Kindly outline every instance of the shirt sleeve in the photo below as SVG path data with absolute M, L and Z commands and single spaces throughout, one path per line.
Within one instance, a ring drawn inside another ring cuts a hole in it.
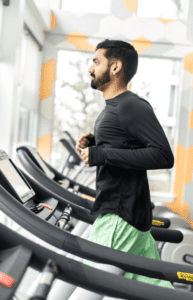
M 92 147 L 89 156 L 89 162 L 90 166 L 101 164 L 105 164 L 123 168 L 143 170 L 166 169 L 172 168 L 174 164 L 174 157 L 166 136 L 155 114 L 151 105 L 145 100 L 136 97 L 134 98 L 129 98 L 127 101 L 118 103 L 118 115 L 121 127 L 127 136 L 131 136 L 138 141 L 141 145 L 138 149 L 122 149 L 106 148 Z

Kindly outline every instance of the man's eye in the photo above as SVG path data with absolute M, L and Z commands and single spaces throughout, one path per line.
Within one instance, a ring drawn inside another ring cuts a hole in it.
M 97 63 L 99 62 L 94 62 Z

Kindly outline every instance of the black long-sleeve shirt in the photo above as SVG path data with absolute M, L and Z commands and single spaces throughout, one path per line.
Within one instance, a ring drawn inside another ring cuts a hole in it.
M 94 130 L 94 137 L 90 139 L 89 148 L 89 166 L 97 166 L 96 181 L 96 198 L 90 213 L 91 215 L 112 213 L 118 215 L 129 224 L 141 231 L 147 231 L 151 228 L 152 222 L 152 215 L 149 185 L 146 170 L 165 169 L 169 169 L 173 167 L 174 163 L 174 157 L 166 136 L 156 116 L 150 103 L 131 91 L 126 91 L 116 97 L 106 100 L 106 105 L 99 115 L 95 123 Z

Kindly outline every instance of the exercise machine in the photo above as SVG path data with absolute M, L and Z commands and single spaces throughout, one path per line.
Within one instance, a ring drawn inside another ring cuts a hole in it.
M 60 249 L 65 250 L 73 255 L 92 260 L 102 264 L 110 264 L 108 268 L 112 269 L 112 262 L 106 259 L 107 256 L 102 252 L 103 246 L 97 245 L 96 244 L 82 239 L 77 236 L 72 235 L 64 230 L 67 223 L 71 215 L 74 215 L 78 219 L 92 225 L 96 217 L 91 216 L 88 214 L 88 210 L 78 206 L 55 194 L 48 189 L 44 187 L 36 181 L 20 170 L 15 165 L 4 151 L 1 151 L 0 156 L 0 209 L 7 215 L 20 225 L 46 242 Z M 163 241 L 169 241 L 173 243 L 177 243 L 181 242 L 183 237 L 180 231 L 168 230 L 165 229 L 152 227 L 151 233 L 156 240 Z M 115 255 L 113 265 L 116 267 L 120 268 L 120 264 L 116 261 L 117 257 Z M 119 258 L 120 260 L 120 252 L 117 251 Z M 107 248 L 109 251 L 116 250 Z M 125 265 L 125 261 L 121 263 Z M 94 245 L 94 249 L 92 246 L 89 245 Z
M 35 148 L 30 146 L 22 146 L 17 148 L 17 154 L 20 161 L 23 166 L 26 170 L 32 177 L 37 179 L 42 185 L 52 189 L 52 191 L 62 197 L 66 197 L 68 200 L 81 205 L 86 208 L 91 209 L 95 200 L 96 194 L 96 190 L 90 188 L 78 183 L 72 179 L 68 178 L 60 173 L 43 160 Z M 151 202 L 152 208 L 154 208 L 154 204 Z M 84 198 L 88 198 L 87 202 Z M 81 197 L 76 198 L 80 195 Z
M 1 242 L 0 245 L 0 272 L 1 276 L 0 289 L 1 300 L 16 300 L 14 299 L 25 300 L 46 299 L 54 278 L 60 279 L 98 294 L 100 298 L 105 295 L 112 297 L 119 297 L 129 299 L 141 300 L 145 299 L 154 300 L 154 295 L 157 294 L 157 300 L 163 300 L 167 299 L 176 300 L 180 300 L 184 297 L 188 300 L 192 299 L 192 294 L 187 292 L 179 291 L 147 284 L 142 282 L 138 282 L 104 271 L 99 270 L 95 268 L 87 266 L 79 262 L 69 259 L 39 245 L 23 237 L 1 224 L 0 225 Z M 131 254 L 123 253 L 124 259 L 128 254 L 128 267 L 125 268 L 131 271 L 135 270 L 135 273 L 142 274 L 156 278 L 163 279 L 167 278 L 169 280 L 172 278 L 179 282 L 183 282 L 185 280 L 181 274 L 186 274 L 186 280 L 191 280 L 193 268 L 190 266 L 186 266 L 158 261 L 154 264 L 154 260 Z M 29 265 L 42 273 L 40 279 L 36 288 L 31 296 L 24 295 L 21 291 L 16 291 L 26 270 Z M 151 260 L 153 264 L 149 264 Z
M 78 151 L 74 149 L 66 139 L 62 139 L 60 140 L 63 145 L 69 152 L 70 153 L 66 161 L 65 165 L 62 170 L 61 173 L 67 176 L 69 172 L 69 169 L 76 169 L 72 175 L 69 177 L 73 180 L 77 180 L 75 181 L 82 183 L 88 179 L 89 177 L 95 173 L 96 173 L 96 168 L 95 166 L 91 167 L 88 167 L 84 162 Z
M 158 250 L 161 260 L 175 263 L 177 262 L 181 264 L 192 264 L 193 266 L 193 232 L 190 225 L 188 224 L 184 218 L 172 212 L 166 212 L 168 211 L 160 213 L 156 216 L 158 217 L 169 218 L 171 223 L 169 228 L 172 229 L 179 229 L 183 232 L 184 236 L 183 242 L 179 245 L 174 245 L 169 243 L 161 242 L 156 242 Z M 189 291 L 193 291 L 193 287 L 191 285 L 183 284 L 174 284 Z
M 90 188 L 78 183 L 75 181 L 60 173 L 55 169 L 45 162 L 41 157 L 35 148 L 30 146 L 23 146 L 17 148 L 17 154 L 20 161 L 24 167 L 31 175 L 32 171 L 34 166 L 35 168 L 40 170 L 50 178 L 50 181 L 53 181 L 57 183 L 57 187 L 59 184 L 61 187 L 62 195 L 66 195 L 66 196 L 71 198 L 71 193 L 68 191 L 72 191 L 77 194 L 84 194 L 84 197 L 89 196 L 93 198 L 94 201 L 96 195 L 96 191 Z M 66 188 L 66 191 L 62 190 Z

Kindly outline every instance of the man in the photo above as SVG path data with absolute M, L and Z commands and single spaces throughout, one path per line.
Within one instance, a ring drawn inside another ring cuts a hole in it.
M 152 221 L 152 214 L 147 174 L 147 170 L 162 169 L 171 169 L 174 164 L 174 157 L 164 132 L 149 102 L 127 89 L 128 83 L 137 72 L 138 62 L 138 54 L 133 46 L 123 41 L 111 40 L 107 39 L 97 45 L 93 63 L 89 70 L 92 78 L 91 87 L 102 92 L 106 105 L 95 122 L 94 135 L 87 133 L 78 138 L 76 149 L 81 151 L 82 158 L 87 166 L 97 166 L 96 187 L 96 198 L 90 213 L 99 215 L 94 223 L 88 240 L 115 249 L 154 259 L 160 260 L 155 241 L 150 233 Z M 123 277 L 169 288 L 174 288 L 169 281 L 161 280 L 126 272 Z M 83 263 L 94 266 L 94 262 L 87 261 Z

